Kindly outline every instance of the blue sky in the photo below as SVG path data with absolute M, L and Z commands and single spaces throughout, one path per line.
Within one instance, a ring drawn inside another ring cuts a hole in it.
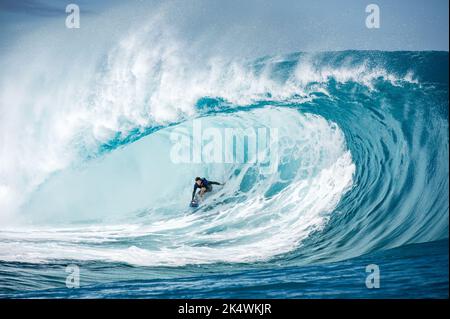
M 9 41 L 14 41 L 29 29 L 53 19 L 66 20 L 65 6 L 70 3 L 77 3 L 80 7 L 83 21 L 88 21 L 89 17 L 105 13 L 117 6 L 127 7 L 121 19 L 122 26 L 136 22 L 137 16 L 145 20 L 145 14 L 156 10 L 162 2 L 168 7 L 167 11 L 173 18 L 173 23 L 178 25 L 184 37 L 194 38 L 207 31 L 212 38 L 224 38 L 223 42 L 235 45 L 237 52 L 245 46 L 251 48 L 256 55 L 283 53 L 299 51 L 312 51 L 358 49 L 399 50 L 448 50 L 449 44 L 448 0 L 316 0 L 312 1 L 290 0 L 273 1 L 255 0 L 212 0 L 160 1 L 156 0 L 142 1 L 137 0 L 119 1 L 115 0 L 103 1 L 74 0 L 70 1 L 54 0 L 0 0 L 0 40 L 4 45 Z M 365 9 L 369 3 L 376 3 L 381 9 L 381 27 L 377 29 L 368 29 L 365 25 L 366 14 Z M 96 29 L 88 30 L 90 24 L 86 23 L 81 27 L 94 33 Z

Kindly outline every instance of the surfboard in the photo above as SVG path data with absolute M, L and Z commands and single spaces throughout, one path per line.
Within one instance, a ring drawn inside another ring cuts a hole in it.
M 199 206 L 199 203 L 198 202 L 194 200 L 195 201 L 191 201 L 189 206 L 191 207 L 195 207 L 194 208 Z

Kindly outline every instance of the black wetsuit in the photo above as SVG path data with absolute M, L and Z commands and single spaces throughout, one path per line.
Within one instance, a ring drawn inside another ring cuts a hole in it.
M 194 187 L 192 195 L 192 200 L 193 202 L 196 192 L 197 188 L 201 188 L 205 187 L 206 188 L 206 192 L 211 192 L 212 190 L 212 185 L 221 185 L 221 183 L 206 180 L 206 178 L 202 178 L 201 181 L 202 182 L 200 186 L 196 183 L 195 182 Z

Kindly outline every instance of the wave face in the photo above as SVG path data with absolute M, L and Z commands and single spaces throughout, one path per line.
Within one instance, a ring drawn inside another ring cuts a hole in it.
M 355 166 L 345 145 L 344 135 L 335 124 L 312 114 L 303 115 L 296 110 L 285 108 L 263 107 L 252 110 L 206 116 L 201 123 L 205 127 L 243 128 L 254 125 L 278 128 L 279 167 L 267 175 L 253 163 L 180 164 L 171 162 L 170 154 L 172 146 L 168 129 L 163 129 L 123 148 L 115 150 L 97 161 L 92 161 L 83 168 L 69 169 L 54 176 L 38 189 L 24 208 L 29 222 L 38 214 L 37 222 L 70 224 L 83 222 L 83 227 L 51 228 L 37 234 L 37 240 L 58 239 L 50 244 L 35 243 L 21 248 L 22 256 L 31 254 L 40 260 L 63 258 L 86 260 L 99 258 L 141 265 L 177 265 L 219 262 L 250 262 L 267 259 L 292 250 L 313 231 L 322 228 L 344 193 L 351 187 Z M 226 185 L 211 195 L 197 212 L 187 207 L 192 189 L 192 181 L 196 174 L 227 181 Z M 74 241 L 106 245 L 99 248 L 88 245 L 78 246 L 71 256 L 66 255 Z M 188 120 L 172 129 L 177 131 L 191 124 Z M 120 246 L 108 246 L 112 241 Z M 93 217 L 102 220 L 92 221 Z M 8 259 L 8 254 L 2 257 Z
M 290 54 L 243 61 L 217 58 L 194 59 L 182 43 L 150 27 L 127 37 L 108 51 L 100 44 L 89 52 L 94 58 L 82 57 L 85 68 L 79 71 L 72 65 L 62 69 L 55 53 L 44 51 L 29 62 L 26 70 L 5 68 L 4 77 L 24 78 L 20 89 L 5 81 L 1 82 L 0 100 L 2 104 L 0 194 L 2 228 L 0 232 L 0 261 L 42 263 L 59 260 L 116 262 L 141 266 L 182 266 L 215 263 L 237 264 L 263 262 L 299 265 L 337 261 L 399 246 L 448 238 L 448 52 L 391 52 L 355 51 Z M 229 129 L 265 128 L 277 130 L 275 170 L 269 174 L 263 173 L 264 165 L 246 161 L 227 163 L 174 163 L 171 157 L 173 149 L 172 132 L 182 130 L 192 139 L 194 122 L 200 120 L 204 128 Z M 226 182 L 223 188 L 218 187 L 198 210 L 188 209 L 193 177 L 199 175 Z M 42 61 L 55 61 L 55 65 L 42 69 Z

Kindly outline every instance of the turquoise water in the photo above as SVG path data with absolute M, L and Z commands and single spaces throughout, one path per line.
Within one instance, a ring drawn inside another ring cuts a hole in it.
M 3 203 L 11 214 L 5 215 L 0 231 L 0 296 L 5 297 L 183 297 L 241 297 L 310 298 L 315 297 L 448 298 L 448 52 L 400 52 L 354 51 L 313 53 L 296 53 L 250 61 L 215 62 L 204 67 L 180 71 L 175 61 L 162 60 L 135 48 L 146 43 L 137 41 L 110 51 L 106 65 L 96 64 L 95 81 L 89 84 L 74 105 L 64 95 L 55 107 L 43 98 L 40 121 L 30 120 L 24 112 L 21 124 L 26 123 L 27 133 L 17 133 L 27 147 L 25 151 L 12 142 L 5 145 L 4 199 Z M 275 169 L 267 175 L 267 163 L 173 163 L 171 134 L 180 129 L 192 138 L 195 121 L 201 121 L 203 128 L 228 129 L 264 128 L 269 131 L 277 129 L 277 157 L 270 158 Z M 192 178 L 199 175 L 228 183 L 222 188 L 217 188 L 197 211 L 187 207 L 192 189 Z M 69 264 L 79 265 L 81 274 L 81 289 L 65 289 L 65 266 Z M 366 289 L 367 264 L 380 265 L 381 289 Z M 14 161 L 15 155 L 33 153 L 31 160 Z M 35 99 L 41 89 L 30 92 Z

